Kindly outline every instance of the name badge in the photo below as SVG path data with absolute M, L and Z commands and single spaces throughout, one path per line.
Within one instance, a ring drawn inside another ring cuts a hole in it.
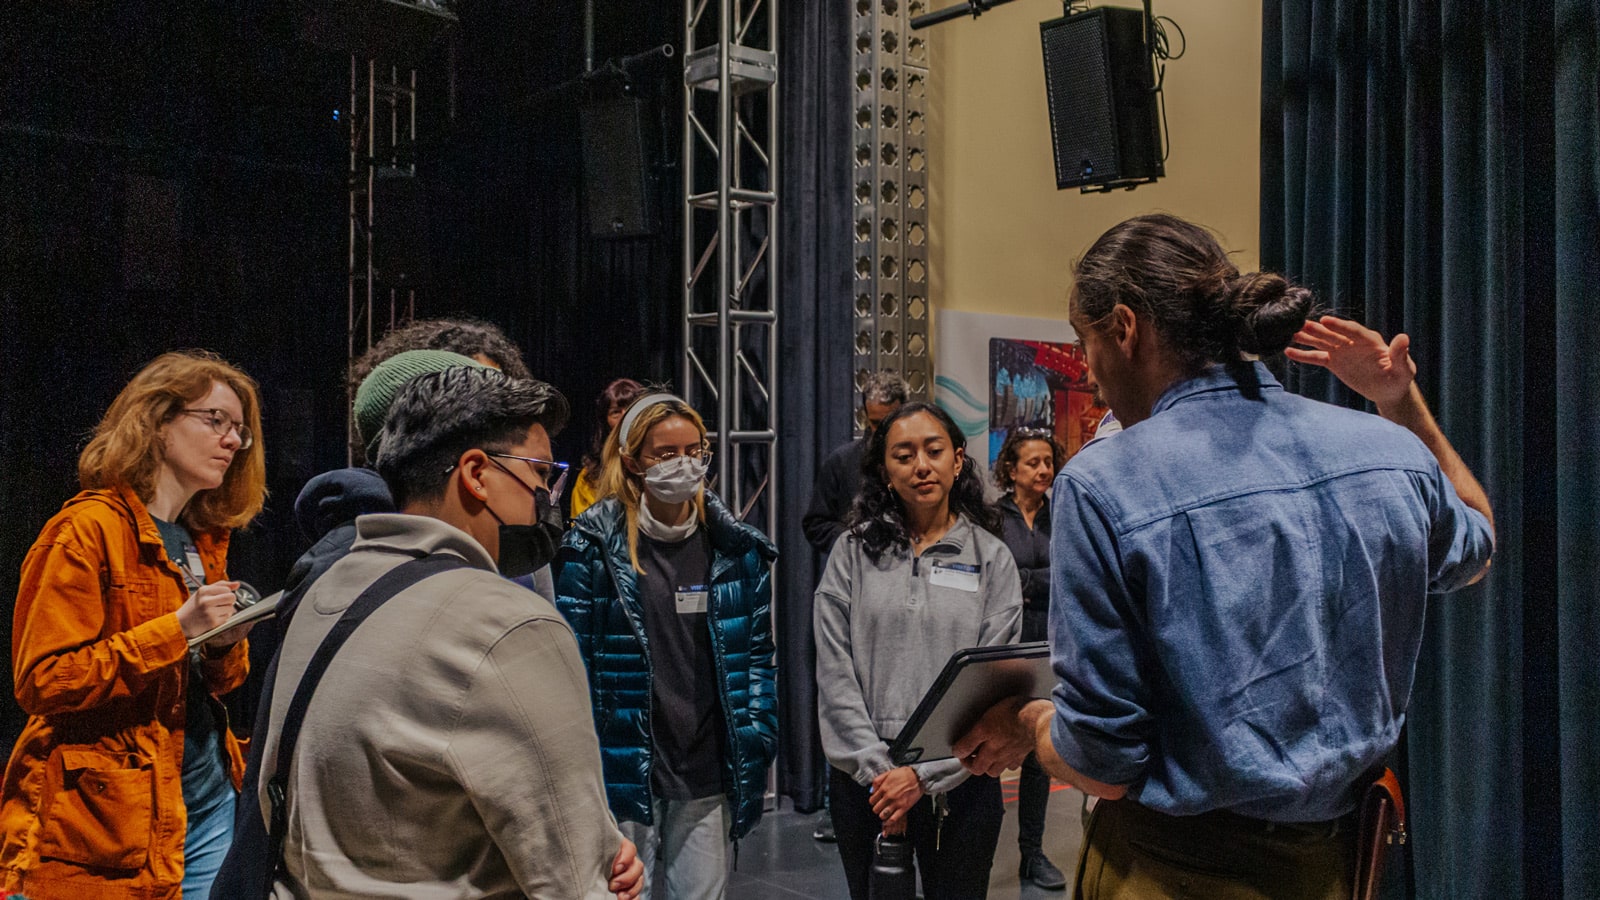
M 196 547 L 192 545 L 185 545 L 185 562 L 189 575 L 200 585 L 204 585 L 206 576 L 203 562 Z
M 676 612 L 681 615 L 706 613 L 708 608 L 709 592 L 707 585 L 679 586 L 675 592 Z
M 975 593 L 980 589 L 980 566 L 955 563 L 935 563 L 930 568 L 929 581 L 931 585 Z

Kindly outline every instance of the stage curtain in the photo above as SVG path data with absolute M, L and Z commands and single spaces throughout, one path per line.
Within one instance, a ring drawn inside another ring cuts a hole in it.
M 1593 661 L 1600 634 L 1594 599 L 1600 576 L 1600 365 L 1596 361 L 1600 267 L 1600 155 L 1595 0 L 1538 0 L 1509 4 L 1479 0 L 1265 0 L 1263 7 L 1261 250 L 1263 263 L 1315 288 L 1324 305 L 1385 331 L 1411 333 L 1422 388 L 1447 434 L 1485 484 L 1497 514 L 1498 553 L 1487 581 L 1450 597 L 1433 598 L 1403 746 L 1413 838 L 1389 890 L 1425 898 L 1584 898 L 1600 896 L 1600 753 L 1600 667 Z M 1322 372 L 1296 371 L 1290 385 L 1305 394 L 1345 404 L 1352 398 Z
M 849 5 L 789 2 L 779 5 L 779 227 L 780 327 L 778 355 L 779 453 L 779 560 L 775 585 L 781 725 L 777 788 L 803 812 L 821 806 L 826 774 L 817 728 L 811 600 L 821 565 L 799 527 L 821 461 L 832 448 L 850 438 L 852 425 L 851 336 L 850 52 Z

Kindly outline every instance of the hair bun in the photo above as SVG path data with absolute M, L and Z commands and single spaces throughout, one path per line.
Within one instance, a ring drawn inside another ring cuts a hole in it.
M 1295 334 L 1302 328 L 1313 308 L 1313 295 L 1310 289 L 1290 284 L 1283 276 L 1275 273 L 1252 272 L 1238 276 L 1230 286 L 1228 305 L 1237 324 L 1236 337 L 1240 351 L 1261 356 L 1270 356 L 1281 352 L 1289 346 Z

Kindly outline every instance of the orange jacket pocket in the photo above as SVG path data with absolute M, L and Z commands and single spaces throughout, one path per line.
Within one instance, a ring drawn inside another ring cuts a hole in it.
M 39 855 L 91 867 L 133 870 L 144 868 L 148 855 L 153 822 L 153 773 L 149 762 L 134 754 L 117 753 L 89 748 L 62 747 L 59 752 L 60 778 L 49 786 L 54 789 L 44 813 L 39 845 Z

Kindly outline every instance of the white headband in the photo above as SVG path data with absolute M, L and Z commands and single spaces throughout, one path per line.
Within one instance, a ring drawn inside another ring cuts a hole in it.
M 631 427 L 638 417 L 649 407 L 665 402 L 677 402 L 687 407 L 687 403 L 675 395 L 668 393 L 656 393 L 642 396 L 630 406 L 618 426 L 619 450 L 625 453 Z

